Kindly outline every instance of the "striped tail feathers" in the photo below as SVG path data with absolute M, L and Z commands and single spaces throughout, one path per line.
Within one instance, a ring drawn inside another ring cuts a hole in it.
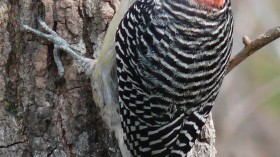
M 159 157 L 168 156 L 176 143 L 177 140 L 179 136 L 180 130 L 182 129 L 185 116 L 186 115 L 182 112 L 176 112 L 172 119 L 171 119 L 169 123 L 166 123 L 165 125 L 155 128 L 151 128 L 154 130 L 149 131 L 149 138 L 151 150 L 151 153 L 153 157 Z
M 130 117 L 130 121 L 126 121 L 126 124 L 123 123 L 125 134 L 124 140 L 127 144 L 128 148 L 133 156 L 146 157 L 182 157 L 186 157 L 188 152 L 190 151 L 196 140 L 201 132 L 202 128 L 204 125 L 211 109 L 213 105 L 208 105 L 210 106 L 205 106 L 199 110 L 194 112 L 189 115 L 181 111 L 176 112 L 172 119 L 170 119 L 170 122 L 160 126 L 152 126 L 140 120 L 135 116 Z
M 127 117 L 122 116 L 122 123 L 125 133 L 124 140 L 133 157 L 135 156 L 144 157 L 164 157 L 168 156 L 178 137 L 184 120 L 185 115 L 182 111 L 181 113 L 177 112 L 170 121 L 169 123 L 165 123 L 165 125 L 156 125 L 158 126 L 151 125 L 140 119 L 136 116 L 132 112 L 128 111 L 129 113 L 125 115 L 130 115 L 129 120 L 126 120 Z
M 195 111 L 189 115 L 187 115 L 183 112 L 178 111 L 174 116 L 170 123 L 163 126 L 157 128 L 153 131 L 149 131 L 149 138 L 152 156 L 159 157 L 167 156 L 170 157 L 186 157 L 188 152 L 189 152 L 195 143 L 196 140 L 200 134 L 203 127 L 208 117 L 212 107 L 212 103 L 208 105 L 202 105 L 199 110 Z
M 204 126 L 211 110 L 213 105 L 211 104 L 207 104 L 209 105 L 203 105 L 199 110 L 195 111 L 189 115 L 184 119 L 183 125 L 181 129 L 175 145 L 173 148 L 169 157 L 186 157 L 188 152 L 189 152 L 195 143 L 196 140 L 200 134 L 203 126 Z

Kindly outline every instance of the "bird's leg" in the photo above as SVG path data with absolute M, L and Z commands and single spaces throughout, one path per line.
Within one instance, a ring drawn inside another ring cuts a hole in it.
M 73 57 L 83 68 L 86 74 L 89 75 L 91 74 L 95 66 L 96 60 L 94 59 L 87 58 L 81 55 L 77 49 L 70 45 L 54 31 L 49 28 L 46 24 L 45 22 L 40 19 L 38 19 L 39 24 L 46 33 L 42 32 L 30 27 L 30 26 L 24 24 L 20 21 L 18 21 L 18 24 L 25 30 L 31 32 L 36 35 L 53 43 L 54 44 L 54 48 L 53 53 L 55 62 L 57 66 L 58 72 L 59 77 L 62 77 L 64 74 L 64 67 L 63 67 L 59 53 L 59 50 L 63 50 L 64 51 Z

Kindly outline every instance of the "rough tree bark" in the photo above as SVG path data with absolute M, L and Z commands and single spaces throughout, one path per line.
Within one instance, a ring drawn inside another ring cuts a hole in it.
M 16 22 L 19 20 L 37 29 L 37 18 L 42 17 L 50 27 L 71 44 L 77 46 L 84 52 L 86 56 L 96 56 L 101 45 L 106 29 L 118 6 L 119 0 L 1 0 L 0 3 L 0 157 L 25 157 L 32 156 L 45 157 L 49 156 L 54 157 L 86 157 L 90 156 L 97 157 L 120 157 L 121 155 L 113 134 L 106 129 L 100 117 L 92 99 L 92 91 L 90 85 L 90 81 L 79 69 L 75 62 L 72 58 L 62 53 L 61 54 L 65 70 L 65 74 L 63 79 L 58 79 L 56 67 L 52 55 L 53 45 L 29 33 L 22 32 Z M 192 150 L 189 156 L 210 157 L 215 156 L 216 152 L 214 145 L 215 141 L 215 132 L 211 116 L 210 117 L 199 140 Z
M 88 56 L 92 56 L 93 52 L 97 52 L 102 42 L 107 27 L 111 18 L 112 18 L 118 4 L 118 0 L 58 0 L 1 0 L 0 3 L 0 157 L 7 157 L 35 156 L 42 157 L 48 156 L 59 157 L 83 157 L 92 156 L 97 157 L 116 156 L 120 156 L 116 142 L 112 133 L 105 129 L 102 121 L 98 115 L 98 110 L 94 105 L 92 98 L 92 92 L 90 86 L 90 80 L 81 73 L 72 58 L 62 53 L 63 64 L 65 65 L 65 74 L 63 79 L 58 79 L 56 67 L 53 60 L 52 53 L 52 44 L 35 37 L 31 34 L 22 32 L 15 21 L 20 20 L 34 27 L 37 27 L 37 18 L 42 17 L 47 23 L 52 28 L 61 36 L 70 43 L 78 46 L 82 49 L 86 50 Z

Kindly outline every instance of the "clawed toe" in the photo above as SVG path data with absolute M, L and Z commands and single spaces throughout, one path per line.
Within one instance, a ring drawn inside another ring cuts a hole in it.
M 53 53 L 55 62 L 57 66 L 58 72 L 59 77 L 62 77 L 64 75 L 64 71 L 65 71 L 59 54 L 59 50 L 63 50 L 64 51 L 73 57 L 79 63 L 80 63 L 87 75 L 91 75 L 89 74 L 93 69 L 95 64 L 95 60 L 87 58 L 81 55 L 78 50 L 74 47 L 70 45 L 54 31 L 48 27 L 46 23 L 40 18 L 38 18 L 38 22 L 41 28 L 42 28 L 44 32 L 35 29 L 25 24 L 24 24 L 20 21 L 17 22 L 23 29 L 32 33 L 39 37 L 40 37 L 49 41 L 53 43 L 54 44 L 54 48 Z

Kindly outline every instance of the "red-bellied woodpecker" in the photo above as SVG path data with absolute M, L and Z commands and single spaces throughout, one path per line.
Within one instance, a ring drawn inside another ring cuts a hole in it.
M 123 157 L 176 157 L 174 156 L 185 157 L 196 141 L 204 125 L 215 100 L 224 77 L 232 46 L 233 21 L 230 0 L 122 0 L 118 11 L 114 17 L 108 29 L 100 54 L 96 60 L 86 58 L 76 53 L 74 49 L 61 38 L 43 22 L 39 20 L 39 23 L 47 33 L 43 33 L 21 23 L 23 28 L 54 43 L 54 57 L 58 67 L 59 75 L 63 75 L 64 70 L 62 64 L 57 55 L 57 50 L 62 49 L 82 64 L 91 78 L 94 100 L 101 110 L 100 113 L 109 128 L 115 131 Z
M 167 156 L 171 157 L 176 156 L 185 157 L 188 152 L 192 147 L 206 121 L 224 77 L 232 46 L 232 41 L 233 19 L 229 0 L 137 0 L 125 15 L 119 26 L 116 37 L 117 67 L 118 86 L 121 118 L 121 122 L 124 134 L 124 141 L 132 156 L 146 157 L 153 156 L 162 157 Z

